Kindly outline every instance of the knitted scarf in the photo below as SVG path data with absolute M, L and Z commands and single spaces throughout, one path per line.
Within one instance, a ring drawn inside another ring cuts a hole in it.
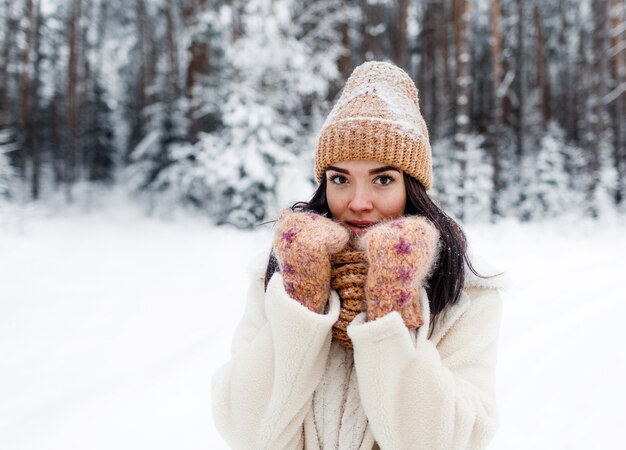
M 346 248 L 339 253 L 334 255 L 331 260 L 331 287 L 336 290 L 339 295 L 341 303 L 340 315 L 333 327 L 332 332 L 332 336 L 345 348 L 352 348 L 352 344 L 347 332 L 347 327 L 358 313 L 366 310 L 364 290 L 368 267 L 365 252 L 356 250 L 350 243 Z

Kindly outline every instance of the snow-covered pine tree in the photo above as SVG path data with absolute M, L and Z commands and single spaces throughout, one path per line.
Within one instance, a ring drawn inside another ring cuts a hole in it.
M 500 176 L 500 192 L 497 197 L 498 207 L 497 205 L 498 217 L 492 217 L 492 221 L 496 220 L 500 217 L 517 217 L 517 212 L 516 210 L 521 188 L 519 182 L 519 174 L 521 170 L 517 162 L 517 146 L 515 130 L 510 128 L 504 130 L 499 139 L 500 144 L 499 151 L 501 178 Z
M 285 78 L 285 65 L 289 59 L 297 60 L 304 57 L 283 34 L 274 8 L 280 9 L 282 5 L 260 0 L 248 2 L 241 23 L 244 34 L 228 49 L 227 57 L 232 66 L 232 75 L 226 88 L 226 100 L 222 107 L 223 128 L 214 145 L 221 150 L 212 161 L 207 174 L 216 196 L 213 213 L 218 223 L 231 223 L 240 227 L 250 226 L 266 217 L 268 207 L 275 199 L 275 192 L 278 176 L 278 167 L 288 163 L 293 154 L 293 146 L 303 134 L 303 130 L 294 111 L 294 92 Z
M 465 192 L 463 196 L 464 202 L 463 208 L 466 221 L 476 221 L 485 222 L 489 220 L 491 215 L 490 205 L 491 203 L 491 194 L 493 187 L 493 167 L 483 146 L 484 142 L 484 137 L 476 134 L 472 134 L 467 136 L 465 143 L 465 147 L 466 167 L 465 171 L 466 177 L 463 186 Z
M 87 144 L 86 156 L 88 160 L 86 169 L 87 169 L 89 181 L 106 182 L 112 181 L 115 164 L 116 149 L 114 141 L 114 133 L 111 118 L 111 109 L 107 102 L 107 93 L 102 86 L 98 77 L 94 74 L 94 78 L 90 91 L 87 93 L 86 108 L 89 112 L 86 118 L 85 128 L 85 140 Z
M 465 158 L 465 172 L 462 172 L 458 154 L 454 142 L 450 139 L 441 139 L 433 143 L 433 186 L 431 194 L 440 203 L 449 214 L 456 218 L 464 217 L 463 221 L 488 221 L 490 217 L 490 198 L 492 187 L 492 168 L 487 154 L 483 147 L 484 137 L 470 133 L 466 139 Z M 463 184 L 459 181 L 464 176 Z
M 86 63 L 89 76 L 86 84 L 84 106 L 86 113 L 83 122 L 83 132 L 85 176 L 89 181 L 102 182 L 109 182 L 113 180 L 113 172 L 117 157 L 117 151 L 112 120 L 112 109 L 109 104 L 111 99 L 111 92 L 105 89 L 104 76 L 105 43 L 110 33 L 108 8 L 110 7 L 109 0 L 91 0 L 91 16 L 97 25 L 88 30 L 87 41 Z
M 9 153 L 17 150 L 18 146 L 10 129 L 6 128 L 0 128 L 0 199 L 10 197 L 15 187 L 16 175 L 14 170 L 10 163 L 8 156 Z
M 599 143 L 599 150 L 598 169 L 596 173 L 597 181 L 595 184 L 594 203 L 597 215 L 601 217 L 612 214 L 616 212 L 615 197 L 615 191 L 618 186 L 617 180 L 618 178 L 618 173 L 614 163 L 612 141 L 613 140 L 612 131 L 607 130 Z
M 248 3 L 240 16 L 237 29 L 241 31 L 225 50 L 222 61 L 211 75 L 203 80 L 204 91 L 201 112 L 214 118 L 212 128 L 199 133 L 197 142 L 180 145 L 170 152 L 172 162 L 162 173 L 178 191 L 177 197 L 203 209 L 220 224 L 229 223 L 239 227 L 249 227 L 276 213 L 286 192 L 308 192 L 312 185 L 308 180 L 313 136 L 329 106 L 327 100 L 333 82 L 339 78 L 336 62 L 343 53 L 339 25 L 344 13 L 342 3 L 337 1 L 307 2 L 254 0 Z M 220 31 L 217 16 L 204 15 L 215 35 L 215 39 L 221 39 L 231 27 L 226 25 Z M 301 186 L 293 186 L 296 179 Z M 218 90 L 216 81 L 222 82 Z
M 212 133 L 222 127 L 221 106 L 226 100 L 220 88 L 226 84 L 229 76 L 225 52 L 230 40 L 228 35 L 229 29 L 223 17 L 228 15 L 229 7 L 219 0 L 213 0 L 200 3 L 196 3 L 194 11 L 188 11 L 185 17 L 188 22 L 183 32 L 181 47 L 186 49 L 183 65 L 186 69 L 185 94 L 188 100 L 188 125 L 187 138 L 192 143 L 198 142 L 198 133 Z
M 454 141 L 451 139 L 440 139 L 432 143 L 433 161 L 433 184 L 430 195 L 439 202 L 446 212 L 454 217 L 459 217 L 462 209 L 462 203 L 458 200 L 462 197 L 460 187 L 461 169 L 456 156 Z
M 569 190 L 564 154 L 567 150 L 563 131 L 557 123 L 551 122 L 545 135 L 540 141 L 539 148 L 536 155 L 528 155 L 523 163 L 522 179 L 524 198 L 520 205 L 520 217 L 525 220 L 532 220 L 558 216 L 568 211 L 574 206 L 574 192 Z
M 158 201 L 166 208 L 174 204 L 190 205 L 203 210 L 210 216 L 215 216 L 221 209 L 221 197 L 220 190 L 216 184 L 215 162 L 220 158 L 223 151 L 219 137 L 224 130 L 223 115 L 223 107 L 227 100 L 225 88 L 233 74 L 232 68 L 228 67 L 225 55 L 226 49 L 230 45 L 228 33 L 228 7 L 217 1 L 200 4 L 196 4 L 193 13 L 187 10 L 185 18 L 188 22 L 182 33 L 180 47 L 187 49 L 180 65 L 186 68 L 185 96 L 184 105 L 184 138 L 170 144 L 167 151 L 168 164 L 162 168 L 154 185 L 162 186 L 158 193 Z M 159 137 L 153 130 L 135 150 L 135 154 L 141 153 L 154 146 Z M 181 129 L 183 116 L 181 107 L 178 115 Z M 130 167 L 136 168 L 136 163 Z
M 142 113 L 146 118 L 143 137 L 130 154 L 130 164 L 127 173 L 131 186 L 150 195 L 168 192 L 177 187 L 171 185 L 169 176 L 164 173 L 174 161 L 171 155 L 172 149 L 186 142 L 187 120 L 186 115 L 187 103 L 185 98 L 181 95 L 178 42 L 178 16 L 174 5 L 167 2 L 157 4 L 146 4 L 145 16 L 155 15 L 162 18 L 164 23 L 154 31 L 163 49 L 156 64 L 153 84 L 147 87 L 147 95 L 150 99 Z M 152 12 L 150 8 L 158 8 Z

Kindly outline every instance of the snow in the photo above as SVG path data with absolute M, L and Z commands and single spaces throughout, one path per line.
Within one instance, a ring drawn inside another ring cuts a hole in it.
M 623 428 L 623 419 L 626 415 L 626 390 L 623 385 L 626 369 L 623 346 L 626 335 L 620 319 L 626 311 L 626 288 L 623 283 L 623 256 L 626 251 L 626 224 L 623 220 L 601 225 L 591 222 L 573 224 L 554 222 L 525 225 L 507 223 L 492 227 L 469 228 L 472 242 L 508 271 L 515 284 L 506 296 L 499 355 L 498 380 L 498 398 L 502 416 L 501 428 L 493 445 L 493 449 L 626 449 L 626 433 Z
M 270 225 L 248 232 L 212 227 L 204 219 L 181 215 L 168 220 L 145 217 L 137 206 L 124 197 L 114 196 L 86 213 L 75 207 L 52 212 L 42 209 L 0 209 L 0 263 L 0 439 L 2 450 L 71 449 L 227 449 L 212 423 L 210 405 L 210 376 L 228 357 L 230 338 L 243 310 L 246 286 L 241 274 L 250 259 L 270 243 Z M 495 225 L 472 225 L 466 228 L 474 251 L 508 272 L 514 287 L 506 294 L 499 355 L 497 394 L 502 415 L 500 429 L 491 450 L 626 448 L 623 420 L 626 415 L 626 363 L 623 350 L 626 289 L 622 282 L 626 249 L 626 219 L 615 218 L 601 222 L 557 220 L 531 224 L 505 222 Z
M 459 125 L 467 125 L 469 122 L 469 118 L 467 115 L 461 114 L 463 115 L 458 115 L 456 119 L 456 123 Z

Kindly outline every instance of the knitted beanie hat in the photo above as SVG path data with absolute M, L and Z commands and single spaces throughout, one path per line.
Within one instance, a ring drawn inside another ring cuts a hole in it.
M 402 170 L 417 179 L 427 190 L 431 187 L 432 177 L 431 149 L 426 124 L 420 112 L 416 86 L 406 72 L 390 63 L 380 62 L 366 62 L 355 69 L 348 79 L 342 93 L 326 120 L 319 134 L 315 157 L 315 174 L 317 181 L 322 182 L 326 168 L 336 162 L 351 160 L 370 160 L 386 163 Z

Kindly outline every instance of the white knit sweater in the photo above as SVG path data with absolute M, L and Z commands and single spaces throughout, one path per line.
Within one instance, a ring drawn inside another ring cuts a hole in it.
M 428 339 L 429 323 L 410 333 L 397 312 L 367 323 L 364 314 L 359 315 L 347 329 L 354 346 L 354 353 L 331 341 L 331 329 L 339 314 L 339 300 L 335 292 L 331 293 L 328 312 L 322 315 L 314 313 L 287 296 L 279 273 L 275 274 L 264 293 L 263 278 L 267 253 L 252 264 L 252 281 L 246 311 L 233 339 L 232 358 L 214 375 L 212 384 L 213 416 L 218 429 L 233 449 L 348 449 L 371 450 L 376 443 L 383 449 L 484 449 L 495 432 L 497 422 L 494 395 L 494 372 L 501 303 L 497 288 L 503 287 L 503 277 L 480 279 L 469 274 L 461 299 L 437 323 Z M 428 303 L 424 290 L 421 297 L 424 317 L 429 317 Z M 480 273 L 492 273 L 474 261 Z
M 343 348 L 337 341 L 332 341 L 330 350 L 324 374 L 313 396 L 313 416 L 321 449 L 326 450 L 358 450 L 363 442 L 367 424 L 367 418 L 361 405 L 352 350 Z

